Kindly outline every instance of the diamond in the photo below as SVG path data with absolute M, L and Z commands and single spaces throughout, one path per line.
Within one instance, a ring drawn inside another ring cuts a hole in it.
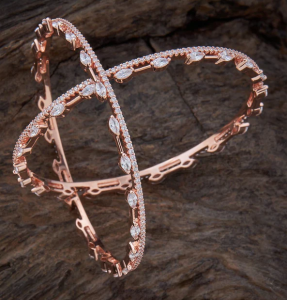
M 81 63 L 85 66 L 91 65 L 91 58 L 86 52 L 82 50 L 80 53 L 80 59 Z
M 71 43 L 76 39 L 76 35 L 74 33 L 70 32 L 66 32 L 65 35 L 66 40 Z
M 137 204 L 137 196 L 132 190 L 127 196 L 127 200 L 131 208 L 135 208 Z
M 58 23 L 57 21 L 53 21 L 52 23 L 52 27 L 56 29 L 57 29 L 59 24 Z
M 120 131 L 120 126 L 118 120 L 112 115 L 111 114 L 109 121 L 109 127 L 112 132 L 116 135 L 119 135 Z
M 165 58 L 158 58 L 153 61 L 153 66 L 156 68 L 162 68 L 166 66 L 167 64 L 168 66 L 169 60 Z
M 102 98 L 105 99 L 106 97 L 107 92 L 105 87 L 101 82 L 97 82 L 96 85 L 96 94 L 100 97 L 98 98 Z
M 138 225 L 135 225 L 131 226 L 130 232 L 133 238 L 136 239 L 137 239 L 139 234 L 140 234 L 140 229 Z
M 16 155 L 17 157 L 21 157 L 22 156 L 24 152 L 23 148 L 19 147 L 17 147 L 16 150 Z
M 33 137 L 37 136 L 39 132 L 39 128 L 33 125 L 30 130 L 29 132 L 29 136 L 32 137 Z
M 134 253 L 130 252 L 129 255 L 130 260 L 134 260 L 137 256 L 138 258 L 139 253 Z
M 197 61 L 201 60 L 204 56 L 204 53 L 200 52 L 194 52 L 189 55 L 189 56 L 192 60 Z
M 254 66 L 252 62 L 248 59 L 245 64 L 247 66 L 245 67 L 251 68 L 255 67 Z
M 120 166 L 124 172 L 126 172 L 128 175 L 130 172 L 131 166 L 131 162 L 128 156 L 124 153 L 123 153 L 120 159 Z
M 262 73 L 261 72 L 260 77 L 263 81 L 267 79 L 267 76 Z
M 229 61 L 233 59 L 233 57 L 225 51 L 224 51 L 220 53 L 220 57 L 225 61 Z
M 122 272 L 125 276 L 129 271 L 127 268 L 123 268 L 122 271 Z
M 62 114 L 64 112 L 65 108 L 64 104 L 60 104 L 62 103 L 55 105 L 51 111 L 50 114 L 53 117 L 58 116 Z
M 80 92 L 81 96 L 85 97 L 89 97 L 90 96 L 96 92 L 96 85 L 94 84 L 92 84 L 87 86 Z
M 187 55 L 187 64 L 191 64 L 194 61 L 199 61 L 206 55 L 203 53 L 198 51 L 194 51 L 196 52 L 193 52 Z
M 123 69 L 117 72 L 114 76 L 116 79 L 121 80 L 127 79 L 130 75 L 131 77 L 132 71 L 133 73 L 132 69 L 128 68 L 127 69 Z

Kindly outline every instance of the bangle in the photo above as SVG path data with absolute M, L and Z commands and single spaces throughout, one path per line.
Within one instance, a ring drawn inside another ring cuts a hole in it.
M 63 19 L 52 19 L 46 18 L 35 30 L 37 37 L 32 44 L 35 60 L 32 72 L 37 82 L 43 82 L 45 94 L 38 99 L 38 106 L 42 110 L 26 128 L 20 136 L 16 144 L 13 154 L 14 173 L 18 175 L 18 181 L 23 187 L 31 183 L 34 187 L 31 191 L 39 195 L 46 191 L 53 190 L 52 186 L 66 189 L 60 197 L 71 207 L 77 209 L 79 216 L 76 221 L 77 228 L 82 232 L 88 243 L 90 253 L 96 260 L 100 260 L 102 269 L 116 277 L 121 276 L 137 268 L 143 256 L 145 241 L 145 212 L 144 203 L 139 172 L 135 155 L 126 124 L 111 85 L 96 55 L 81 33 L 70 23 Z M 74 185 L 64 152 L 55 118 L 64 116 L 77 104 L 86 99 L 90 99 L 94 94 L 101 101 L 108 101 L 112 110 L 112 114 L 109 119 L 109 128 L 115 140 L 119 153 L 119 165 L 129 179 L 129 183 L 125 187 L 125 197 L 129 205 L 131 226 L 130 231 L 133 240 L 129 242 L 125 258 L 119 262 L 111 253 L 105 249 L 86 213 L 79 196 L 77 187 L 65 188 L 65 182 Z M 53 34 L 64 37 L 69 47 L 74 50 L 81 49 L 80 54 L 81 65 L 91 78 L 74 87 L 52 102 L 49 72 L 49 58 L 48 54 L 51 38 Z M 54 185 L 52 181 L 47 184 L 45 180 L 28 169 L 25 156 L 31 152 L 37 140 L 44 135 L 49 143 L 55 142 L 59 158 L 53 162 L 53 169 L 59 178 L 59 182 Z
M 71 206 L 76 206 L 82 219 L 77 219 L 76 224 L 86 237 L 92 254 L 96 259 L 100 258 L 102 269 L 116 276 L 126 274 L 138 266 L 143 255 L 145 239 L 145 216 L 144 203 L 141 186 L 141 179 L 145 178 L 150 182 L 160 182 L 166 175 L 179 169 L 195 166 L 200 156 L 220 152 L 232 137 L 246 132 L 250 124 L 246 122 L 247 118 L 261 114 L 263 107 L 262 98 L 267 96 L 268 86 L 263 84 L 267 78 L 255 62 L 243 53 L 230 49 L 218 47 L 196 47 L 165 51 L 135 59 L 104 71 L 94 53 L 81 34 L 69 22 L 62 19 L 45 19 L 37 30 L 42 32 L 38 37 L 34 44 L 36 63 L 33 69 L 36 81 L 43 81 L 45 86 L 46 98 L 40 97 L 39 106 L 42 111 L 28 126 L 21 135 L 16 145 L 13 157 L 14 171 L 19 177 L 18 181 L 24 186 L 30 183 L 35 187 L 31 190 L 38 195 L 48 191 L 58 192 L 60 198 Z M 183 59 L 187 65 L 199 63 L 203 61 L 212 62 L 218 65 L 224 65 L 232 60 L 235 64 L 236 68 L 249 76 L 252 82 L 252 90 L 249 97 L 235 117 L 227 125 L 198 145 L 175 157 L 139 172 L 134 152 L 128 131 L 118 103 L 109 82 L 112 78 L 119 83 L 127 82 L 133 77 L 149 71 L 162 71 L 166 69 L 171 61 L 176 59 Z M 108 101 L 112 109 L 113 113 L 109 120 L 109 128 L 116 141 L 120 156 L 119 165 L 127 175 L 103 180 L 79 182 L 73 182 L 64 153 L 55 117 L 62 116 L 78 103 L 94 94 L 102 101 Z M 121 261 L 116 260 L 110 253 L 105 251 L 103 246 L 90 223 L 77 193 L 78 188 L 84 190 L 83 196 L 95 196 L 107 191 L 125 191 L 131 214 L 131 233 L 135 240 L 129 243 L 127 256 Z M 51 99 L 48 66 L 48 60 L 46 52 L 49 37 L 55 32 L 64 36 L 72 49 L 83 48 L 79 55 L 82 65 L 91 78 L 73 88 L 52 103 Z M 54 160 L 53 168 L 60 180 L 54 180 L 42 178 L 28 169 L 25 154 L 30 153 L 36 141 L 45 131 L 45 139 L 50 143 L 54 141 L 58 149 L 59 160 Z M 47 44 L 43 43 L 43 35 Z

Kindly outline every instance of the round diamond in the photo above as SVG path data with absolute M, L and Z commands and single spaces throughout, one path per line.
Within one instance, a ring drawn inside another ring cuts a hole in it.
M 131 162 L 129 158 L 126 154 L 123 153 L 120 159 L 120 166 L 123 170 L 125 172 L 128 174 L 130 173 L 131 166 Z
M 65 35 L 66 40 L 71 43 L 76 39 L 76 35 L 74 33 L 70 32 L 66 32 Z
M 80 53 L 80 59 L 81 63 L 85 66 L 91 65 L 91 59 L 89 55 L 84 51 L 82 50 Z
M 95 84 L 91 84 L 87 86 L 80 92 L 81 95 L 85 97 L 89 97 L 90 96 L 96 92 L 96 86 Z
M 137 204 L 137 196 L 132 190 L 127 196 L 127 200 L 131 208 L 135 208 Z
M 135 225 L 131 226 L 130 232 L 131 234 L 134 239 L 137 239 L 139 234 L 140 234 L 140 230 L 139 226 L 136 225 L 134 226 Z
M 129 68 L 125 69 L 123 69 L 118 72 L 114 75 L 115 78 L 121 80 L 128 78 L 132 73 L 133 71 Z
M 52 110 L 51 109 L 50 115 L 53 117 L 61 115 L 64 111 L 65 110 L 65 106 L 64 105 L 60 103 L 60 104 L 55 105 Z
M 109 121 L 109 127 L 112 132 L 116 135 L 119 135 L 120 131 L 120 126 L 118 121 L 115 117 L 111 115 Z
M 106 94 L 107 92 L 105 87 L 101 82 L 97 82 L 96 85 L 96 93 L 99 97 L 104 99 L 106 98 Z
M 34 137 L 38 135 L 39 131 L 39 128 L 33 125 L 30 130 L 29 135 L 30 137 Z
M 166 64 L 167 66 L 169 62 L 168 59 L 164 58 L 158 58 L 154 60 L 153 63 L 154 67 L 157 68 L 162 68 L 166 66 Z

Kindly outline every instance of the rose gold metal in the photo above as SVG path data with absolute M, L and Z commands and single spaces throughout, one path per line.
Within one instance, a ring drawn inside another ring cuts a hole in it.
M 137 204 L 135 208 L 129 207 L 131 217 L 131 228 L 135 226 L 141 231 L 129 242 L 125 258 L 121 261 L 114 258 L 110 252 L 106 250 L 89 220 L 78 194 L 79 189 L 74 186 L 65 190 L 65 196 L 60 197 L 71 207 L 78 210 L 79 217 L 76 221 L 76 225 L 86 239 L 92 256 L 101 262 L 102 269 L 116 277 L 121 276 L 137 268 L 143 256 L 145 241 L 145 218 L 144 201 L 140 182 L 138 182 L 139 172 L 133 148 L 121 110 L 109 81 L 99 61 L 91 48 L 80 32 L 70 23 L 63 19 L 47 19 L 43 20 L 35 31 L 37 36 L 32 45 L 35 61 L 32 71 L 36 81 L 44 83 L 44 95 L 39 97 L 38 106 L 42 112 L 31 122 L 20 136 L 16 144 L 13 154 L 14 173 L 18 175 L 18 180 L 22 187 L 33 184 L 32 192 L 39 195 L 45 192 L 51 191 L 51 187 L 45 184 L 45 179 L 35 176 L 33 172 L 27 168 L 26 154 L 30 153 L 36 142 L 43 135 L 49 143 L 55 143 L 58 156 L 53 162 L 53 170 L 58 175 L 59 181 L 50 186 L 55 187 L 65 187 L 66 183 L 73 184 L 73 180 L 67 163 L 55 117 L 63 117 L 77 104 L 95 95 L 102 101 L 108 101 L 114 116 L 120 127 L 120 133 L 115 138 L 120 156 L 124 156 L 128 161 L 128 171 L 121 166 L 129 178 L 130 186 L 137 197 Z M 92 65 L 84 68 L 91 78 L 74 87 L 52 102 L 49 68 L 49 53 L 50 39 L 54 33 L 64 38 L 72 50 L 79 48 L 85 53 L 82 63 Z M 136 243 L 136 256 L 130 257 L 131 250 L 130 245 Z M 124 142 L 128 137 L 129 143 Z
M 121 276 L 136 268 L 140 263 L 143 253 L 145 241 L 145 213 L 141 185 L 143 179 L 153 183 L 161 182 L 167 175 L 177 170 L 196 166 L 198 158 L 222 151 L 229 140 L 234 136 L 245 133 L 251 125 L 246 121 L 248 117 L 261 114 L 263 107 L 262 98 L 267 96 L 268 86 L 263 84 L 267 78 L 254 61 L 241 52 L 221 47 L 199 47 L 185 48 L 157 53 L 132 60 L 110 69 L 104 71 L 96 56 L 80 32 L 68 21 L 61 19 L 51 20 L 47 17 L 35 30 L 37 38 L 32 45 L 35 61 L 32 71 L 36 81 L 44 83 L 45 96 L 39 96 L 38 105 L 42 112 L 31 122 L 21 135 L 16 144 L 13 154 L 14 173 L 20 176 L 18 180 L 22 187 L 33 184 L 32 192 L 38 195 L 50 191 L 54 192 L 70 206 L 77 208 L 80 216 L 76 221 L 76 225 L 86 238 L 91 255 L 101 262 L 102 270 L 116 276 Z M 147 169 L 139 171 L 137 165 L 131 141 L 121 111 L 110 84 L 109 80 L 114 79 L 119 83 L 126 82 L 139 74 L 151 71 L 157 72 L 165 70 L 171 61 L 181 59 L 188 65 L 203 61 L 212 62 L 218 65 L 224 65 L 230 61 L 234 61 L 236 68 L 249 76 L 252 82 L 252 89 L 251 94 L 238 113 L 227 125 L 198 145 L 181 154 Z M 94 87 L 97 82 L 104 85 L 107 95 L 97 95 L 99 101 L 108 100 L 113 112 L 113 117 L 117 121 L 113 126 L 119 126 L 120 131 L 117 135 L 110 129 L 116 143 L 119 154 L 119 162 L 122 156 L 129 159 L 121 167 L 127 175 L 96 181 L 73 182 L 62 145 L 56 119 L 51 115 L 56 107 L 60 112 L 58 117 L 65 115 L 78 103 L 92 97 L 95 93 L 84 95 L 85 89 Z M 131 221 L 132 227 L 140 226 L 140 235 L 129 243 L 127 255 L 122 261 L 115 259 L 104 247 L 91 224 L 81 202 L 77 191 L 81 191 L 81 197 L 90 196 L 96 196 L 102 193 L 114 191 L 123 192 L 127 195 L 131 190 L 136 193 L 138 200 L 136 209 L 130 207 Z M 91 60 L 82 61 L 82 67 L 92 77 L 73 88 L 52 102 L 49 72 L 48 50 L 50 45 L 50 38 L 54 33 L 67 39 L 70 47 L 74 50 L 78 48 L 83 49 L 89 56 Z M 55 142 L 59 158 L 53 162 L 53 168 L 60 180 L 52 180 L 41 177 L 27 168 L 26 154 L 30 153 L 37 140 L 43 134 L 49 143 Z M 31 132 L 38 132 L 35 136 L 31 136 Z M 124 74 L 118 75 L 123 70 Z M 130 169 L 125 169 L 130 164 Z

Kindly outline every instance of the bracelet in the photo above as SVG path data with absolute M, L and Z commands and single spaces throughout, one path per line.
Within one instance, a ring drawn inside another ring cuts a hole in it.
M 185 48 L 157 53 L 136 59 L 104 71 L 94 52 L 79 31 L 68 21 L 61 19 L 51 20 L 47 18 L 39 26 L 36 30 L 37 38 L 33 44 L 36 62 L 32 70 L 37 82 L 43 82 L 45 87 L 45 97 L 40 97 L 38 103 L 42 111 L 27 127 L 21 135 L 16 144 L 13 155 L 14 172 L 19 176 L 18 180 L 23 187 L 31 183 L 34 187 L 31 191 L 38 195 L 50 191 L 55 192 L 69 205 L 78 209 L 80 216 L 76 221 L 77 226 L 87 239 L 91 255 L 100 260 L 103 270 L 112 274 L 116 277 L 135 269 L 139 264 L 143 255 L 145 240 L 145 215 L 144 202 L 140 180 L 144 178 L 153 183 L 160 182 L 168 174 L 180 169 L 195 166 L 200 156 L 220 152 L 232 137 L 246 132 L 250 124 L 246 122 L 247 118 L 261 114 L 263 107 L 262 98 L 267 96 L 268 86 L 263 84 L 267 78 L 255 62 L 243 53 L 230 49 L 218 47 L 199 47 Z M 198 63 L 202 61 L 212 62 L 218 65 L 224 65 L 230 61 L 234 61 L 236 68 L 250 76 L 252 83 L 252 90 L 249 97 L 233 120 L 216 133 L 198 145 L 181 154 L 147 169 L 139 171 L 130 137 L 120 108 L 109 81 L 113 79 L 120 84 L 126 82 L 135 76 L 148 71 L 162 71 L 166 69 L 171 61 L 176 59 L 183 59 L 187 65 Z M 95 94 L 100 101 L 108 101 L 113 113 L 109 120 L 109 129 L 114 137 L 120 154 L 119 165 L 126 175 L 103 180 L 79 182 L 73 182 L 64 153 L 55 117 L 60 117 L 67 113 L 77 104 L 85 99 L 90 99 Z M 126 257 L 121 262 L 114 258 L 110 252 L 104 250 L 104 246 L 98 237 L 87 216 L 77 192 L 80 188 L 84 191 L 82 196 L 95 196 L 108 191 L 124 191 L 129 205 L 131 218 L 131 234 L 134 239 L 128 246 Z M 63 95 L 52 102 L 48 66 L 48 58 L 49 38 L 55 33 L 66 38 L 69 46 L 74 50 L 81 47 L 80 58 L 82 66 L 91 78 L 71 89 Z M 53 180 L 40 177 L 27 168 L 26 154 L 30 153 L 37 139 L 43 134 L 49 143 L 55 142 L 60 160 L 54 160 L 53 169 L 58 176 L 60 180 Z
M 97 57 L 88 43 L 80 32 L 70 23 L 63 19 L 52 20 L 48 18 L 42 21 L 35 31 L 37 36 L 32 45 L 35 58 L 35 63 L 31 70 L 37 82 L 43 82 L 45 94 L 38 99 L 38 106 L 42 110 L 26 128 L 20 136 L 16 144 L 13 154 L 14 173 L 19 176 L 18 181 L 23 187 L 31 183 L 34 187 L 31 191 L 39 195 L 46 191 L 52 190 L 51 185 L 65 188 L 65 193 L 61 197 L 70 207 L 78 209 L 79 217 L 76 221 L 76 225 L 87 240 L 90 251 L 90 255 L 101 262 L 102 270 L 111 274 L 116 277 L 121 276 L 137 268 L 142 258 L 145 244 L 145 210 L 140 178 L 135 155 L 126 124 L 111 85 Z M 64 183 L 74 184 L 72 179 L 64 152 L 55 117 L 64 117 L 76 104 L 86 99 L 90 99 L 95 94 L 100 101 L 108 101 L 112 111 L 109 121 L 109 128 L 115 140 L 119 153 L 119 165 L 129 179 L 129 184 L 125 186 L 125 196 L 129 205 L 131 225 L 130 230 L 133 240 L 129 242 L 125 258 L 121 261 L 114 258 L 110 252 L 106 251 L 87 215 L 78 194 L 78 188 L 66 189 Z M 49 58 L 48 54 L 51 38 L 53 34 L 64 37 L 69 47 L 74 50 L 81 49 L 80 54 L 81 65 L 91 78 L 74 87 L 52 102 L 49 72 Z M 37 140 L 44 135 L 49 143 L 55 142 L 59 158 L 53 161 L 53 169 L 59 178 L 59 182 L 55 184 L 46 184 L 46 180 L 37 175 L 28 169 L 25 156 L 31 152 Z

